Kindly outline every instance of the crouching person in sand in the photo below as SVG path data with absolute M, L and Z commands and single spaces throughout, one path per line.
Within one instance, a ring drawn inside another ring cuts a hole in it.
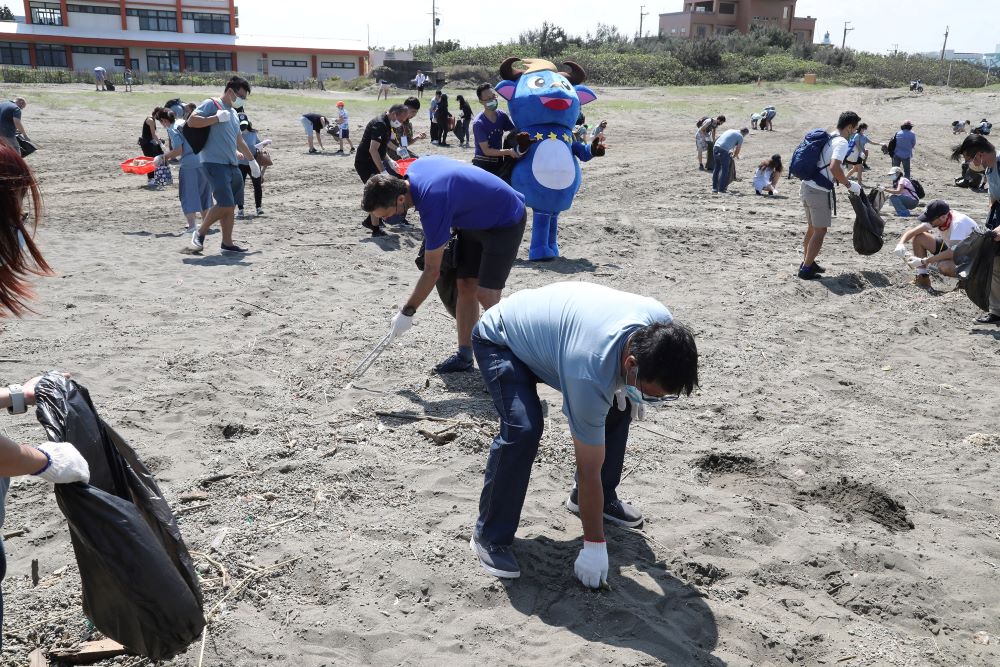
M 698 357 L 693 333 L 673 320 L 670 311 L 656 300 L 584 282 L 565 282 L 517 292 L 487 311 L 473 330 L 473 347 L 479 368 L 500 418 L 500 430 L 492 444 L 486 466 L 479 516 L 469 545 L 484 569 L 498 578 L 519 578 L 520 569 L 512 548 L 544 422 L 536 384 L 543 383 L 561 391 L 575 450 L 577 482 L 565 504 L 581 517 L 584 541 L 574 567 L 577 578 L 586 586 L 596 588 L 606 581 L 609 567 L 603 521 L 634 527 L 643 524 L 642 514 L 617 496 L 631 419 L 640 418 L 645 406 L 670 401 L 691 392 L 698 382 Z
M 966 215 L 952 210 L 944 200 L 933 200 L 927 206 L 925 210 L 917 219 L 921 224 L 905 232 L 893 251 L 900 257 L 905 257 L 907 242 L 912 244 L 913 256 L 907 261 L 916 271 L 912 284 L 922 288 L 931 288 L 928 267 L 935 264 L 941 274 L 951 277 L 957 276 L 954 260 L 954 248 L 976 229 L 976 223 Z

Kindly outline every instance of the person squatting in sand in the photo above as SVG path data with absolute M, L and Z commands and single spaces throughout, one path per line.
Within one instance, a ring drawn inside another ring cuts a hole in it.
M 394 339 L 411 328 L 414 314 L 434 288 L 439 276 L 443 257 L 453 229 L 457 231 L 458 246 L 456 323 L 458 332 L 458 351 L 435 367 L 439 373 L 459 372 L 473 369 L 471 331 L 480 315 L 480 304 L 485 310 L 498 303 L 517 255 L 526 225 L 526 210 L 523 196 L 493 174 L 458 161 L 442 157 L 424 157 L 412 163 L 404 180 L 388 174 L 374 175 L 366 182 L 362 208 L 376 218 L 404 215 L 409 208 L 417 208 L 425 240 L 425 263 L 423 271 L 402 309 L 392 318 L 391 333 Z
M 976 229 L 976 222 L 966 215 L 950 209 L 949 205 L 943 200 L 938 199 L 928 203 L 924 211 L 917 219 L 921 224 L 906 231 L 899 240 L 894 251 L 897 256 L 905 257 L 907 243 L 911 244 L 913 255 L 907 262 L 916 270 L 912 284 L 925 289 L 931 287 L 928 267 L 935 264 L 942 275 L 956 278 L 957 272 L 954 260 L 954 248 Z
M 800 186 L 800 198 L 804 207 L 807 226 L 803 241 L 803 259 L 798 271 L 798 277 L 805 280 L 818 279 L 825 270 L 816 261 L 832 221 L 835 182 L 845 186 L 854 194 L 859 195 L 862 191 L 860 184 L 848 180 L 842 165 L 848 151 L 848 139 L 856 130 L 861 121 L 860 116 L 852 111 L 847 111 L 840 114 L 837 125 L 837 132 L 814 138 L 814 142 L 823 142 L 816 164 L 806 165 L 812 178 L 804 178 Z M 802 151 L 816 132 L 810 132 L 796 151 Z
M 773 154 L 769 160 L 762 161 L 756 169 L 753 178 L 753 185 L 757 195 L 764 195 L 773 196 L 776 192 L 776 187 L 780 179 L 783 172 L 783 166 L 780 154 Z
M 919 205 L 919 197 L 911 180 L 903 175 L 902 167 L 891 167 L 887 175 L 893 177 L 892 187 L 883 189 L 884 193 L 889 196 L 889 200 L 897 215 L 901 217 L 909 217 L 912 210 Z
M 17 149 L 0 142 L 0 317 L 20 316 L 27 310 L 31 292 L 28 279 L 31 275 L 48 276 L 53 275 L 33 239 L 41 214 L 41 195 L 35 178 Z M 65 442 L 47 442 L 36 447 L 19 443 L 0 433 L 0 527 L 4 521 L 4 510 L 11 477 L 33 475 L 54 484 L 89 481 L 89 465 L 73 445 Z M 36 377 L 22 383 L 0 388 L 0 409 L 5 408 L 10 415 L 24 414 L 29 406 L 35 404 L 34 388 L 40 378 Z M 2 537 L 0 537 L 0 582 L 6 574 L 6 559 Z M 0 589 L 0 627 L 3 622 L 3 597 Z M 30 204 L 30 213 L 25 205 L 27 200 Z
M 213 192 L 215 204 L 198 229 L 192 232 L 190 247 L 195 253 L 203 250 L 205 237 L 213 224 L 218 220 L 222 230 L 221 250 L 229 252 L 247 252 L 244 248 L 236 245 L 232 239 L 237 198 L 244 184 L 238 165 L 244 155 L 254 156 L 253 150 L 247 146 L 240 133 L 238 117 L 233 110 L 234 106 L 243 107 L 251 90 L 250 84 L 240 77 L 234 76 L 227 82 L 222 98 L 205 100 L 188 119 L 187 124 L 193 128 L 209 128 L 208 138 L 203 149 L 198 154 Z M 251 174 L 257 178 L 262 174 L 256 159 L 251 159 L 248 164 Z
M 698 353 L 692 332 L 673 320 L 671 312 L 657 300 L 585 282 L 563 282 L 515 293 L 487 311 L 476 326 L 472 337 L 476 360 L 500 418 L 500 429 L 489 450 L 477 520 L 469 546 L 488 573 L 501 578 L 519 578 L 520 568 L 512 548 L 545 420 L 536 385 L 543 383 L 562 393 L 563 411 L 568 420 L 576 459 L 576 484 L 564 504 L 581 518 L 584 542 L 574 565 L 575 576 L 586 586 L 596 588 L 607 582 L 609 565 L 603 522 L 636 528 L 644 522 L 641 513 L 617 496 L 631 420 L 642 418 L 646 405 L 657 405 L 691 393 L 698 382 Z

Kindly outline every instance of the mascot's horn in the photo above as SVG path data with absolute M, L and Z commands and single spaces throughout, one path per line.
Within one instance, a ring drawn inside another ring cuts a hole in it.
M 576 63 L 571 61 L 567 61 L 562 64 L 569 69 L 569 72 L 561 72 L 573 86 L 582 84 L 586 79 L 586 74 L 582 67 Z M 506 60 L 504 64 L 506 65 Z
M 514 57 L 509 57 L 504 60 L 499 69 L 500 74 L 505 80 L 514 81 L 516 82 L 523 72 L 513 70 L 513 64 L 521 59 L 520 58 Z

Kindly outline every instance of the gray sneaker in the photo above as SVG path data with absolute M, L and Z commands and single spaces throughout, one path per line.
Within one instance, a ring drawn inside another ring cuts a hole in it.
M 640 512 L 629 504 L 619 499 L 616 499 L 605 503 L 603 510 L 603 518 L 607 521 L 614 524 L 632 528 L 637 528 L 643 524 L 644 519 Z M 568 510 L 579 515 L 578 494 L 578 488 L 574 487 L 565 503 Z
M 470 549 L 477 557 L 482 567 L 489 573 L 500 578 L 519 578 L 521 573 L 517 562 L 510 547 L 486 546 L 480 543 L 474 533 L 470 541 Z

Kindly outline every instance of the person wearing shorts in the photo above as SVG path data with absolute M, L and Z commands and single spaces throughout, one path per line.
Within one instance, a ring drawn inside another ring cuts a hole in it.
M 835 183 L 841 183 L 856 195 L 862 192 L 860 184 L 848 180 L 843 167 L 843 162 L 849 150 L 848 138 L 854 134 L 861 120 L 857 113 L 846 111 L 839 116 L 836 133 L 832 134 L 820 154 L 816 176 L 809 180 L 803 180 L 800 186 L 800 196 L 805 212 L 807 227 L 803 242 L 803 259 L 798 271 L 798 278 L 805 280 L 819 279 L 826 270 L 815 261 L 822 247 L 826 233 L 831 224 L 835 197 L 833 189 Z
M 349 116 L 343 101 L 338 101 L 336 105 L 338 117 L 337 120 L 337 135 L 339 143 L 339 149 L 336 154 L 344 154 L 344 140 L 347 140 L 350 147 L 350 153 L 354 154 L 355 150 L 353 143 L 350 139 L 349 124 Z
M 361 208 L 378 218 L 404 214 L 412 207 L 418 210 L 425 238 L 424 269 L 408 300 L 392 321 L 391 335 L 399 336 L 411 327 L 413 315 L 434 288 L 439 276 L 442 260 L 453 229 L 458 232 L 458 247 L 456 324 L 458 332 L 458 351 L 434 368 L 439 373 L 466 371 L 474 368 L 471 336 L 473 327 L 480 316 L 480 306 L 487 309 L 498 303 L 519 249 L 526 224 L 524 197 L 498 177 L 482 169 L 448 158 L 432 156 L 420 158 L 411 164 L 404 180 L 385 174 L 374 175 L 366 184 Z
M 244 106 L 251 89 L 249 81 L 234 75 L 227 83 L 223 96 L 217 99 L 206 99 L 189 117 L 187 124 L 194 128 L 209 127 L 208 139 L 198 154 L 212 191 L 215 204 L 201 224 L 191 235 L 190 250 L 197 253 L 203 250 L 205 237 L 213 224 L 218 221 L 222 230 L 221 250 L 229 252 L 246 252 L 245 248 L 236 245 L 232 239 L 237 198 L 243 187 L 243 179 L 238 166 L 240 157 L 254 155 L 240 134 L 238 115 L 232 108 Z M 255 159 L 251 159 L 248 165 L 254 178 L 261 175 L 260 167 Z
M 302 116 L 300 120 L 305 132 L 308 144 L 308 153 L 315 154 L 325 149 L 322 143 L 322 131 L 329 125 L 329 121 L 326 117 L 319 114 L 311 113 L 307 113 Z M 320 149 L 316 150 L 314 146 L 314 135 L 319 144 Z
M 212 190 L 206 176 L 199 156 L 193 152 L 182 131 L 184 120 L 177 121 L 173 111 L 164 108 L 159 118 L 169 136 L 172 149 L 168 153 L 155 157 L 154 164 L 158 167 L 176 158 L 180 158 L 178 182 L 179 195 L 182 211 L 186 219 L 187 225 L 184 231 L 189 234 L 196 230 L 195 217 L 200 211 L 202 220 L 206 219 L 213 204 Z
M 954 249 L 973 232 L 977 229 L 976 222 L 966 215 L 951 209 L 947 202 L 939 199 L 929 202 L 924 211 L 917 219 L 921 224 L 906 231 L 899 240 L 894 251 L 897 256 L 905 259 L 907 243 L 911 245 L 913 256 L 907 261 L 916 272 L 911 284 L 929 290 L 931 283 L 928 268 L 935 264 L 942 276 L 957 277 L 958 270 L 954 261 Z

